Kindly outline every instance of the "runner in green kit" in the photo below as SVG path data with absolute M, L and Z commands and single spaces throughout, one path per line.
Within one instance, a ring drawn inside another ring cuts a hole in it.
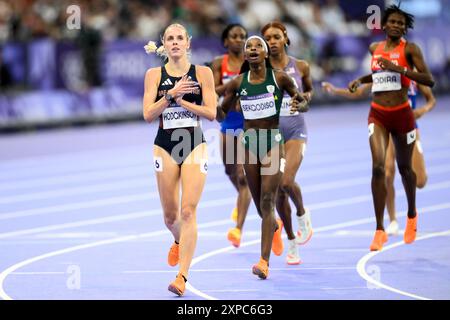
M 283 141 L 279 128 L 279 116 L 284 91 L 292 97 L 291 112 L 306 112 L 308 108 L 307 102 L 296 88 L 291 78 L 284 71 L 276 71 L 271 68 L 268 58 L 269 52 L 266 42 L 260 37 L 254 36 L 248 38 L 244 46 L 245 61 L 241 70 L 241 74 L 227 84 L 226 95 L 221 108 L 226 112 L 232 110 L 236 104 L 236 100 L 240 98 L 240 108 L 244 116 L 244 136 L 242 140 L 245 152 L 244 167 L 249 187 L 258 213 L 262 218 L 261 253 L 260 261 L 253 268 L 253 273 L 262 279 L 266 279 L 268 275 L 268 266 L 271 248 L 276 255 L 281 255 L 283 251 L 283 243 L 281 238 L 282 220 L 275 221 L 274 211 L 276 195 L 285 165 Z

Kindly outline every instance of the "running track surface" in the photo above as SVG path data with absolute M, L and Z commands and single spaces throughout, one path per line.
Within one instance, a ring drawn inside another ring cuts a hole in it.
M 251 274 L 251 266 L 258 261 L 260 254 L 260 220 L 252 203 L 244 228 L 241 248 L 235 249 L 226 239 L 227 230 L 233 226 L 230 216 L 237 194 L 225 175 L 218 153 L 217 123 L 202 122 L 209 145 L 209 165 L 207 182 L 198 211 L 199 238 L 184 299 L 407 299 L 450 299 L 450 112 L 448 108 L 450 97 L 439 97 L 436 108 L 419 121 L 421 135 L 429 177 L 427 186 L 417 192 L 417 204 L 419 216 L 417 241 L 410 245 L 403 245 L 402 234 L 391 237 L 382 252 L 373 254 L 368 251 L 375 227 L 370 185 L 371 167 L 367 128 L 368 103 L 311 108 L 306 116 L 309 132 L 309 141 L 305 159 L 296 179 L 301 185 L 306 206 L 311 209 L 314 234 L 310 242 L 299 248 L 303 264 L 289 267 L 285 262 L 286 248 L 282 257 L 271 255 L 269 279 L 264 282 Z M 156 127 L 140 122 L 105 126 L 65 129 L 0 136 L 0 297 L 4 299 L 179 299 L 166 289 L 178 271 L 166 265 L 167 253 L 173 240 L 163 222 L 152 164 L 152 148 Z M 400 178 L 396 176 L 397 208 L 400 226 L 404 229 L 406 202 Z

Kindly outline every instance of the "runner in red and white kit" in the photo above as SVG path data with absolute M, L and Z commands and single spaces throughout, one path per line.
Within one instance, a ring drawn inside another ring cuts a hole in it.
M 400 9 L 398 6 L 392 5 L 385 10 L 382 20 L 382 26 L 387 36 L 385 41 L 370 44 L 372 74 L 364 76 L 349 83 L 349 90 L 354 92 L 360 84 L 372 82 L 373 99 L 368 119 L 369 138 L 372 157 L 372 194 L 377 224 L 374 238 L 370 247 L 371 252 L 381 250 L 387 240 L 387 234 L 384 229 L 383 219 L 386 202 L 385 161 L 389 139 L 391 133 L 395 147 L 397 163 L 404 187 L 408 204 L 408 214 L 404 237 L 404 243 L 411 243 L 415 240 L 417 231 L 416 192 L 416 177 L 411 165 L 411 161 L 416 139 L 416 133 L 414 116 L 408 100 L 408 91 L 411 80 L 431 87 L 435 84 L 433 78 L 423 58 L 420 48 L 415 44 L 407 41 L 403 38 L 406 34 L 408 29 L 413 27 L 414 17 Z

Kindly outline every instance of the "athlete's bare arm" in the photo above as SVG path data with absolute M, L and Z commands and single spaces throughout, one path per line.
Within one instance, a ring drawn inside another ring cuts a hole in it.
M 293 113 L 297 111 L 302 112 L 308 112 L 309 108 L 308 102 L 311 100 L 308 94 L 302 94 L 296 87 L 294 82 L 291 77 L 287 75 L 284 71 L 274 71 L 276 80 L 281 90 L 286 91 L 292 99 L 290 103 L 291 107 L 290 112 Z
M 224 99 L 221 106 L 220 106 L 222 110 L 226 113 L 227 113 L 235 107 L 238 100 L 238 96 L 236 94 L 238 89 L 242 82 L 243 76 L 242 74 L 228 82 L 225 86 L 225 92 Z
M 351 92 L 346 88 L 342 88 L 336 87 L 332 84 L 328 82 L 322 82 L 322 89 L 329 94 L 344 97 L 350 99 L 358 99 L 369 96 L 369 95 L 371 88 L 371 84 L 364 84 L 358 87 L 355 92 Z
M 436 100 L 434 96 L 430 87 L 418 84 L 418 86 L 417 84 L 418 89 L 424 97 L 426 101 L 426 103 L 422 106 L 413 110 L 414 115 L 416 120 L 420 118 L 425 114 L 432 110 L 435 106 L 436 104 Z
M 296 62 L 298 68 L 302 75 L 302 80 L 303 90 L 302 95 L 306 95 L 308 97 L 304 97 L 309 101 L 311 100 L 314 93 L 312 81 L 309 64 L 306 61 L 302 60 L 297 60 Z
M 148 69 L 145 76 L 144 90 L 143 103 L 143 116 L 146 122 L 151 122 L 160 115 L 163 111 L 170 103 L 164 98 L 160 99 L 159 101 L 155 102 L 157 96 L 158 84 L 160 82 L 161 72 L 161 67 Z
M 350 82 L 348 86 L 348 90 L 352 93 L 354 93 L 361 84 L 371 83 L 373 82 L 372 78 L 372 74 L 368 74 L 368 75 L 363 76 Z M 379 43 L 377 42 L 373 42 L 369 47 L 369 52 L 370 52 L 372 56 L 374 52 Z
M 211 65 L 211 68 L 213 72 L 214 78 L 215 90 L 218 96 L 222 96 L 223 95 L 225 90 L 225 86 L 222 83 L 222 66 L 223 56 L 221 56 L 214 59 Z
M 419 84 L 422 84 L 430 87 L 434 86 L 435 82 L 432 75 L 429 70 L 426 64 L 420 49 L 416 44 L 408 42 L 406 46 L 405 51 L 407 58 L 411 60 L 413 67 L 415 67 L 415 70 L 407 70 L 405 76 L 415 81 Z
M 212 71 L 209 67 L 196 65 L 196 74 L 199 84 L 202 89 L 202 96 L 203 104 L 200 106 L 182 99 L 182 96 L 176 100 L 179 105 L 188 110 L 194 113 L 211 121 L 215 120 L 216 114 L 216 109 L 217 103 L 216 94 L 214 88 L 214 80 Z

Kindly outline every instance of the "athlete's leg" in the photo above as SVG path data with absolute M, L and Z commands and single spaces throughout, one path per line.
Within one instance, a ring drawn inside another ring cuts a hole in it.
M 416 175 L 412 168 L 412 156 L 415 145 L 415 138 L 408 138 L 409 133 L 407 134 L 399 134 L 393 135 L 393 140 L 395 145 L 396 151 L 396 157 L 398 168 L 400 173 L 407 198 L 408 206 L 408 218 L 414 218 L 416 214 L 415 198 L 416 192 Z
M 181 166 L 181 186 L 182 190 L 181 205 L 180 249 L 180 272 L 187 278 L 189 269 L 195 249 L 197 240 L 196 210 L 201 197 L 206 179 L 207 161 L 207 148 L 206 143 L 201 143 L 190 153 Z
M 239 139 L 235 140 L 235 148 L 236 152 L 235 169 L 238 186 L 238 192 L 237 207 L 232 213 L 236 212 L 236 226 L 228 230 L 227 238 L 235 247 L 239 247 L 241 239 L 242 229 L 245 221 L 252 196 L 247 181 L 246 175 L 244 172 L 244 168 L 243 164 L 245 163 L 246 156 L 244 147 L 241 141 L 242 141 L 243 134 L 242 131 L 239 135 Z M 256 171 L 260 169 L 258 164 L 256 167 L 250 170 L 250 176 L 258 180 L 253 182 L 259 186 L 259 179 L 255 178 L 260 174 Z M 247 157 L 251 154 L 247 153 Z M 256 186 L 254 191 L 256 193 Z
M 275 219 L 274 209 L 277 193 L 281 180 L 283 174 L 280 169 L 280 165 L 282 165 L 281 159 L 284 158 L 284 144 L 280 144 L 276 143 L 261 161 L 261 186 L 260 207 L 262 219 L 262 223 L 261 228 L 262 232 L 261 237 L 261 257 L 268 262 L 270 258 L 270 252 L 272 248 L 272 244 L 274 233 L 278 229 L 278 225 Z
M 386 193 L 387 191 L 386 202 L 387 210 L 389 215 L 390 221 L 396 221 L 395 194 L 395 189 L 394 185 L 395 175 L 395 150 L 391 134 L 389 137 L 389 141 L 386 154 L 385 168 L 386 182 Z
M 291 214 L 291 208 L 289 202 L 289 196 L 292 200 L 297 209 L 297 216 L 302 216 L 305 212 L 304 210 L 302 196 L 300 188 L 295 179 L 298 170 L 303 159 L 302 151 L 306 141 L 297 139 L 295 140 L 289 140 L 284 144 L 285 148 L 285 156 L 286 162 L 279 189 L 276 203 L 277 205 L 277 211 L 283 223 L 289 240 L 295 239 L 295 233 L 293 232 Z
M 417 188 L 421 189 L 422 188 L 426 185 L 428 177 L 427 174 L 425 164 L 424 156 L 418 128 L 417 130 L 416 128 L 416 141 L 413 153 L 412 160 L 412 167 L 416 175 L 417 179 L 416 184 L 417 184 Z
M 236 168 L 237 178 L 239 188 L 238 201 L 237 200 L 238 205 L 237 210 L 238 208 L 238 217 L 236 223 L 236 228 L 242 230 L 248 211 L 249 206 L 252 198 L 242 164 L 238 164 Z
M 225 167 L 225 172 L 226 174 L 237 191 L 239 191 L 239 189 L 236 172 L 236 150 L 235 146 L 237 142 L 237 138 L 231 134 L 227 134 L 222 132 L 221 135 L 221 147 L 222 145 L 221 152 L 222 160 Z
M 251 195 L 257 210 L 258 216 L 259 214 L 262 218 L 260 206 L 261 190 L 261 182 L 260 167 L 260 163 L 254 164 L 246 160 L 246 162 L 243 166 L 245 173 L 246 178 Z M 245 148 L 245 155 L 247 160 L 249 156 L 253 156 L 252 152 Z
M 377 251 L 382 249 L 383 245 L 387 240 L 387 235 L 384 229 L 384 210 L 386 203 L 386 186 L 385 169 L 386 153 L 389 140 L 389 134 L 383 127 L 371 122 L 369 125 L 369 137 L 372 159 L 372 176 L 371 187 L 376 219 L 376 231 L 372 242 L 370 246 L 370 251 Z
M 371 186 L 376 219 L 377 230 L 384 230 L 383 218 L 384 216 L 384 210 L 386 202 L 386 192 L 385 169 L 385 164 L 386 152 L 389 139 L 389 135 L 385 129 L 377 124 L 372 123 L 369 125 L 370 131 L 370 139 L 369 137 L 372 159 L 372 177 Z
M 176 242 L 179 242 L 180 238 L 180 225 L 179 202 L 179 185 L 180 169 L 178 165 L 166 151 L 160 147 L 155 145 L 153 149 L 155 170 L 159 194 L 163 212 L 164 214 L 164 222 L 173 235 Z
M 401 134 L 393 135 L 393 139 L 395 144 L 399 171 L 402 177 L 402 180 L 406 195 L 408 204 L 408 214 L 404 237 L 404 242 L 410 244 L 416 239 L 417 230 L 416 197 L 416 175 L 412 167 L 412 156 L 415 145 L 415 130 L 406 134 Z
M 242 230 L 247 214 L 248 210 L 251 200 L 251 194 L 248 185 L 243 166 L 243 161 L 239 161 L 238 155 L 235 156 L 236 161 L 235 170 L 238 187 L 238 198 L 237 202 L 238 216 L 236 223 L 236 228 Z M 244 153 L 242 141 L 243 133 L 241 132 L 238 137 L 238 138 L 234 140 L 234 148 L 237 152 L 237 154 L 242 154 Z

